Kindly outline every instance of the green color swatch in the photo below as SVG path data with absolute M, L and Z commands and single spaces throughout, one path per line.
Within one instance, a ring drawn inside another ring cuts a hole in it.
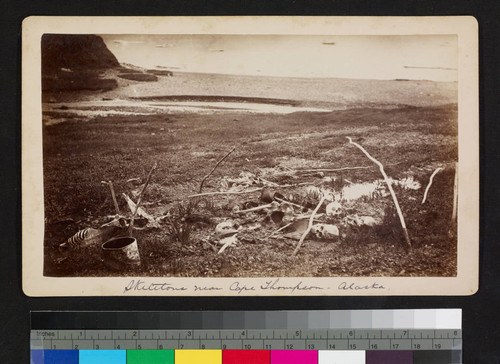
M 127 364 L 174 364 L 174 350 L 127 350 Z

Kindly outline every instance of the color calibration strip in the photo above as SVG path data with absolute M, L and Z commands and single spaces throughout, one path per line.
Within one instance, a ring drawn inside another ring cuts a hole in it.
M 394 363 L 461 364 L 462 360 L 461 310 L 440 309 L 434 310 L 356 310 L 334 311 L 268 311 L 142 312 L 32 312 L 31 350 L 32 364 L 85 363 L 125 364 L 136 363 L 213 364 L 244 363 L 291 364 Z
M 352 351 L 323 351 L 307 350 L 303 351 L 289 350 L 273 350 L 269 351 L 263 350 L 31 350 L 31 364 L 446 364 L 462 364 L 461 351 L 364 351 L 360 350 Z

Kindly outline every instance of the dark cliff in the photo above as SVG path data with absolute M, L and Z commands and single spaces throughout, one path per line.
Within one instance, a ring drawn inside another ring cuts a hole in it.
M 109 50 L 101 37 L 94 35 L 53 34 L 44 34 L 41 41 L 42 61 L 42 68 L 43 72 L 55 72 L 62 68 L 73 70 L 104 69 L 118 67 L 120 65 L 115 56 Z

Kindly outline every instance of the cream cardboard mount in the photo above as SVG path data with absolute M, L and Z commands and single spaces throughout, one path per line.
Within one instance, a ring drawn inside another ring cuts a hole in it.
M 266 296 L 405 295 L 473 295 L 478 287 L 479 211 L 478 36 L 476 19 L 462 17 L 28 17 L 22 27 L 22 172 L 23 290 L 29 296 Z

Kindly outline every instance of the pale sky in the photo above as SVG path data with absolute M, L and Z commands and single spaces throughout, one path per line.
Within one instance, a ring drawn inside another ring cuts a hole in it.
M 382 36 L 335 36 L 271 35 L 101 35 L 108 47 L 121 63 L 128 63 L 147 68 L 172 67 L 173 71 L 295 77 L 323 77 L 373 79 L 423 79 L 439 81 L 456 81 L 458 56 L 457 39 L 456 35 Z

